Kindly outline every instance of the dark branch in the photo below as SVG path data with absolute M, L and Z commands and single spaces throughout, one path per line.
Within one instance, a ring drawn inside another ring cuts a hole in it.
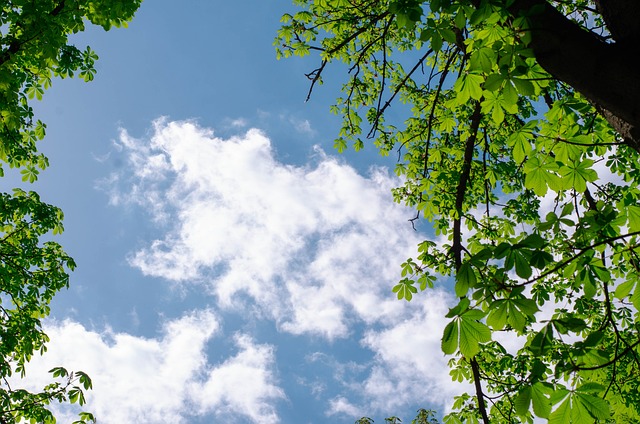
M 470 134 L 466 142 L 463 163 L 460 178 L 457 187 L 456 192 L 455 209 L 456 217 L 453 224 L 453 241 L 451 249 L 454 256 L 455 267 L 458 271 L 462 264 L 461 220 L 463 215 L 463 205 L 470 174 L 473 156 L 480 122 L 482 117 L 481 110 L 481 101 L 476 101 L 474 111 L 471 118 Z
M 475 357 L 470 360 L 470 362 L 474 379 L 474 383 L 477 395 L 478 407 L 484 423 L 489 424 L 490 422 L 487 413 L 484 401 L 483 389 L 482 389 L 480 372 L 479 369 L 479 365 Z

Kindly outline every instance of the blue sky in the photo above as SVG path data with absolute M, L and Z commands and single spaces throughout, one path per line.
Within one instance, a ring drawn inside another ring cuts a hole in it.
M 383 417 L 396 414 L 409 423 L 420 406 L 445 411 L 454 395 L 465 388 L 452 382 L 439 346 L 447 308 L 453 297 L 441 287 L 416 297 L 410 304 L 396 300 L 390 290 L 400 277 L 400 266 L 426 235 L 414 232 L 408 222 L 414 212 L 392 203 L 390 189 L 399 183 L 392 177 L 393 158 L 380 158 L 371 145 L 362 152 L 339 155 L 331 149 L 340 121 L 328 111 L 344 76 L 339 68 L 329 69 L 324 86 L 318 86 L 310 102 L 304 102 L 310 82 L 303 75 L 315 67 L 317 58 L 276 61 L 272 44 L 282 14 L 294 10 L 290 0 L 240 1 L 191 0 L 180 3 L 158 0 L 144 2 L 129 28 L 106 32 L 93 27 L 73 39 L 79 48 L 89 44 L 99 55 L 97 79 L 88 84 L 75 80 L 55 81 L 42 102 L 34 104 L 37 117 L 47 123 L 47 136 L 40 146 L 52 163 L 33 187 L 45 200 L 64 209 L 66 232 L 58 239 L 79 264 L 68 290 L 56 297 L 46 329 L 51 338 L 48 354 L 33 361 L 26 384 L 36 387 L 45 383 L 46 370 L 57 364 L 91 374 L 95 388 L 88 396 L 89 407 L 102 423 L 350 423 L 364 414 L 384 423 Z M 69 421 L 70 409 L 61 409 L 61 422 Z M 17 183 L 11 175 L 1 183 L 6 187 Z

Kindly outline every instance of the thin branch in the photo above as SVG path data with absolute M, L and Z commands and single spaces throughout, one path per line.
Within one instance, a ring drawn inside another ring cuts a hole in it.
M 484 423 L 489 424 L 490 422 L 487 413 L 484 401 L 484 396 L 482 387 L 481 382 L 481 378 L 479 369 L 479 365 L 475 357 L 470 360 L 472 371 L 474 378 L 474 382 L 477 395 L 478 407 Z
M 430 144 L 432 132 L 432 125 L 435 113 L 435 108 L 446 77 L 453 58 L 457 55 L 458 49 L 449 56 L 449 57 L 441 74 L 437 89 L 433 101 L 428 121 L 427 132 L 427 138 L 425 143 L 424 164 L 422 176 L 425 179 L 428 171 L 428 161 Z M 420 210 L 418 210 L 414 218 L 408 219 L 411 223 L 412 227 L 416 232 L 415 221 L 419 219 L 420 214 Z M 401 84 L 403 85 L 408 77 L 417 69 L 417 66 L 431 53 L 431 49 L 414 68 Z M 392 97 L 385 105 L 385 109 L 397 93 L 397 90 Z M 422 191 L 419 196 L 422 202 Z M 377 115 L 376 120 L 379 119 Z
M 383 33 L 381 37 L 382 41 L 382 47 L 381 45 L 383 55 L 382 70 L 382 79 L 381 84 L 380 91 L 376 108 L 376 118 L 372 129 L 368 135 L 368 139 L 370 134 L 377 126 L 381 112 L 380 106 L 384 92 L 386 81 L 387 57 L 386 35 L 391 24 L 393 20 L 389 20 L 387 24 L 384 29 Z
M 598 365 L 590 367 L 586 367 L 576 366 L 573 368 L 576 370 L 585 371 L 596 370 L 604 368 L 615 363 L 624 356 L 637 346 L 640 345 L 640 339 L 632 344 L 628 344 L 627 348 L 626 348 L 609 361 L 605 363 Z
M 338 51 L 359 36 L 359 35 L 375 26 L 377 22 L 388 15 L 388 12 L 385 12 L 375 17 L 368 23 L 364 25 L 352 34 L 337 45 L 328 50 L 326 54 L 330 55 Z
M 617 240 L 622 239 L 636 235 L 640 235 L 640 231 L 637 231 L 621 235 L 620 235 L 606 239 L 587 247 L 581 249 L 573 256 L 557 264 L 556 266 L 534 278 L 530 279 L 520 285 L 526 285 L 531 284 L 552 274 L 564 267 L 584 254 L 592 250 L 596 247 L 606 244 L 610 243 Z
M 321 74 L 328 62 L 327 60 L 323 60 L 320 67 L 316 69 L 309 73 L 305 74 L 307 78 L 312 80 L 312 82 L 310 86 L 306 97 L 305 102 L 307 102 L 310 100 L 313 89 L 315 85 L 319 80 L 321 76 Z
M 392 96 L 387 100 L 382 108 L 378 108 L 378 112 L 376 113 L 376 117 L 372 125 L 372 128 L 366 138 L 372 138 L 375 134 L 380 117 L 388 107 L 389 107 L 396 96 L 405 85 L 408 80 L 412 75 L 420 66 L 433 51 L 432 49 L 429 49 L 417 62 L 411 70 L 407 74 L 396 88 Z
M 368 23 L 360 28 L 335 46 L 327 50 L 327 57 L 338 51 L 356 38 L 361 34 L 370 29 L 381 19 L 388 15 L 388 11 L 376 16 Z M 305 102 L 309 101 L 314 87 L 320 78 L 323 70 L 328 62 L 328 59 L 323 59 L 320 67 L 308 74 L 306 74 L 307 78 L 312 79 L 312 82 L 307 95 Z

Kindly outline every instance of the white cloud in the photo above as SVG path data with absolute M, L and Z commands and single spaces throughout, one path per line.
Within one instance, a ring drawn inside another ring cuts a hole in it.
M 192 122 L 157 120 L 148 140 L 134 140 L 123 130 L 120 141 L 132 174 L 112 176 L 114 198 L 125 199 L 146 208 L 167 233 L 132 254 L 129 262 L 147 275 L 164 278 L 180 285 L 199 285 L 216 298 L 219 307 L 244 312 L 257 312 L 260 316 L 275 320 L 278 330 L 299 335 L 321 336 L 331 341 L 347 337 L 362 338 L 362 347 L 375 353 L 368 377 L 358 370 L 358 377 L 340 382 L 347 392 L 331 401 L 329 413 L 353 414 L 350 406 L 380 410 L 408 404 L 417 394 L 432 403 L 444 404 L 455 391 L 440 347 L 447 297 L 438 291 L 419 296 L 410 304 L 396 300 L 390 290 L 399 278 L 400 263 L 413 254 L 421 237 L 406 221 L 413 213 L 391 202 L 390 189 L 400 183 L 383 169 L 372 169 L 367 177 L 358 174 L 353 168 L 319 151 L 314 164 L 298 168 L 275 160 L 270 141 L 258 130 L 252 129 L 242 135 L 224 139 Z M 264 392 L 267 400 L 283 395 L 275 387 Z M 232 372 L 217 375 L 226 382 L 237 378 Z M 267 408 L 254 403 L 256 413 L 270 415 Z M 224 410 L 212 405 L 211 410 Z M 245 368 L 236 368 L 241 375 Z
M 310 121 L 306 119 L 302 119 L 295 117 L 289 117 L 289 121 L 293 126 L 296 131 L 302 134 L 312 136 L 316 134 L 316 131 L 312 127 Z
M 354 417 L 364 416 L 363 411 L 358 407 L 352 404 L 349 400 L 342 396 L 338 396 L 330 401 L 330 414 L 342 414 Z
M 144 273 L 182 283 L 201 282 L 226 308 L 243 307 L 239 294 L 246 294 L 285 330 L 295 334 L 318 333 L 330 339 L 348 335 L 350 319 L 372 322 L 389 319 L 399 313 L 402 305 L 392 299 L 389 289 L 398 277 L 399 264 L 414 252 L 419 239 L 406 222 L 408 211 L 392 203 L 389 190 L 397 182 L 382 170 L 373 170 L 368 178 L 359 175 L 353 168 L 321 154 L 315 167 L 295 167 L 276 162 L 269 140 L 255 128 L 243 135 L 225 140 L 215 137 L 211 130 L 201 128 L 192 122 L 167 122 L 159 119 L 149 140 L 134 140 L 123 131 L 121 138 L 133 174 L 128 179 L 130 186 L 127 193 L 113 192 L 119 200 L 125 197 L 146 207 L 156 219 L 171 223 L 171 230 L 162 238 L 150 242 L 147 247 L 132 254 L 130 262 Z M 123 176 L 112 179 L 122 182 Z
M 121 333 L 91 331 L 72 321 L 54 322 L 45 327 L 51 339 L 46 355 L 33 359 L 28 369 L 28 379 L 22 382 L 36 389 L 46 384 L 47 369 L 62 365 L 71 370 L 86 371 L 92 379 L 94 388 L 87 393 L 88 404 L 83 409 L 93 412 L 101 423 L 143 422 L 155 424 L 188 422 L 194 415 L 213 414 L 227 418 L 231 411 L 235 417 L 243 416 L 256 423 L 278 423 L 274 403 L 284 397 L 283 391 L 277 387 L 273 371 L 274 359 L 271 346 L 255 344 L 247 335 L 236 335 L 237 354 L 220 364 L 208 364 L 206 351 L 209 340 L 219 333 L 219 323 L 215 315 L 209 311 L 198 311 L 166 323 L 159 338 L 144 338 Z M 71 420 L 72 416 L 69 407 L 57 413 L 60 421 Z M 252 377 L 250 390 L 239 382 L 250 373 Z
M 272 347 L 265 345 L 255 345 L 248 335 L 236 335 L 235 340 L 240 352 L 235 356 L 227 360 L 218 367 L 212 369 L 208 372 L 207 381 L 203 384 L 197 384 L 192 392 L 193 400 L 199 405 L 201 413 L 213 410 L 219 415 L 229 416 L 246 415 L 254 422 L 264 424 L 273 424 L 278 423 L 279 419 L 273 404 L 273 400 L 285 398 L 284 391 L 272 383 L 275 379 L 273 372 L 264 365 L 274 363 L 274 353 Z
M 243 128 L 247 126 L 248 125 L 248 121 L 244 118 L 238 118 L 230 120 L 227 123 L 230 127 L 235 128 Z
M 422 407 L 428 407 L 435 403 L 444 408 L 449 406 L 453 397 L 464 390 L 465 386 L 452 382 L 447 364 L 450 357 L 446 357 L 441 350 L 441 339 L 442 333 L 449 319 L 445 318 L 449 306 L 455 303 L 452 295 L 438 290 L 431 293 L 424 302 L 416 302 L 413 316 L 403 322 L 380 331 L 371 330 L 365 335 L 363 343 L 376 352 L 376 364 L 370 376 L 364 384 L 364 389 L 376 408 L 391 411 L 408 402 L 422 399 L 427 404 Z
M 344 392 L 330 400 L 327 416 L 346 415 L 355 418 L 365 415 L 384 414 L 395 414 L 402 410 L 403 406 L 417 403 L 419 407 L 449 409 L 454 396 L 472 388 L 452 381 L 447 364 L 449 358 L 443 354 L 440 347 L 442 331 L 449 320 L 445 316 L 449 306 L 454 303 L 453 296 L 437 289 L 424 298 L 416 298 L 412 303 L 411 315 L 394 325 L 378 329 L 369 328 L 360 343 L 375 353 L 373 360 L 369 362 L 367 375 L 361 382 L 344 375 L 349 366 L 333 365 L 336 370 L 335 379 L 343 384 Z

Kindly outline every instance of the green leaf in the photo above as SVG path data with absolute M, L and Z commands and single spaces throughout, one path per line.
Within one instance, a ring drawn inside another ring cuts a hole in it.
M 474 357 L 479 351 L 479 344 L 491 341 L 491 331 L 484 323 L 477 321 L 485 315 L 482 311 L 470 309 L 461 315 L 454 318 L 445 328 L 441 345 L 442 349 L 445 354 L 453 354 L 458 348 L 465 357 Z
M 459 351 L 466 357 L 473 357 L 480 351 L 479 343 L 489 342 L 491 339 L 491 331 L 485 324 L 467 316 L 468 315 L 463 315 L 459 320 L 460 324 L 459 333 Z
M 504 113 L 502 109 L 500 95 L 492 92 L 487 92 L 484 99 L 482 103 L 482 112 L 486 114 L 491 114 L 492 119 L 498 126 L 504 119 Z
M 604 333 L 601 331 L 595 331 L 592 333 L 590 333 L 584 341 L 583 344 L 586 347 L 593 347 L 597 346 L 604 336 Z
M 483 86 L 485 90 L 487 90 L 491 92 L 494 91 L 498 90 L 502 87 L 503 81 L 506 79 L 500 74 L 490 74 L 486 79 Z
M 495 64 L 496 60 L 495 53 L 492 48 L 484 47 L 474 51 L 470 57 L 470 70 L 476 70 L 481 71 L 485 73 L 490 73 Z
M 599 393 L 605 391 L 606 389 L 603 385 L 596 382 L 588 382 L 583 384 L 576 388 L 576 392 L 591 393 L 596 392 L 594 393 Z
M 569 189 L 574 189 L 579 192 L 584 192 L 587 187 L 587 182 L 597 181 L 597 174 L 591 167 L 594 162 L 589 159 L 582 159 L 568 164 L 560 168 L 559 172 L 564 182 L 564 188 Z
M 544 247 L 547 243 L 545 239 L 543 239 L 538 233 L 534 233 L 529 235 L 522 240 L 518 242 L 518 245 L 530 248 L 537 249 Z
M 505 242 L 501 242 L 496 248 L 494 251 L 494 254 L 497 259 L 499 259 L 503 258 L 508 255 L 511 251 L 512 247 L 509 243 Z
M 524 314 L 529 316 L 533 318 L 535 313 L 539 311 L 539 309 L 535 301 L 531 299 L 523 298 L 515 298 L 511 299 L 508 299 L 512 302 L 513 306 L 520 310 Z
M 619 285 L 616 289 L 614 293 L 614 296 L 618 299 L 622 299 L 628 296 L 636 285 L 638 281 L 633 279 L 630 279 Z
M 477 283 L 477 278 L 475 272 L 472 267 L 470 262 L 464 262 L 461 266 L 456 275 L 456 279 L 455 290 L 457 296 L 460 297 L 465 296 L 468 292 L 469 288 L 475 287 Z
M 540 250 L 536 250 L 531 253 L 530 264 L 534 267 L 538 269 L 544 269 L 548 264 L 553 263 L 553 257 L 550 253 Z
M 75 373 L 79 377 L 79 381 L 82 385 L 86 391 L 92 389 L 92 380 L 86 373 L 79 371 Z
M 22 181 L 32 183 L 36 181 L 38 176 L 39 172 L 35 167 L 30 166 L 26 168 L 20 171 L 20 172 L 22 176 Z
M 54 378 L 59 377 L 64 377 L 68 376 L 68 372 L 65 368 L 61 367 L 56 367 L 48 371 L 50 372 Z
M 526 386 L 521 389 L 514 401 L 514 406 L 516 413 L 520 416 L 527 416 L 529 412 L 531 402 L 532 394 L 531 395 L 532 390 L 531 386 Z
M 441 50 L 443 45 L 443 39 L 438 32 L 435 31 L 431 33 L 431 38 L 430 45 L 433 50 L 437 52 Z
M 502 330 L 506 326 L 507 322 L 508 314 L 509 310 L 507 301 L 503 299 L 495 301 L 490 305 L 489 310 L 490 311 L 487 317 L 487 324 L 495 330 Z
M 581 405 L 588 413 L 591 417 L 600 420 L 608 420 L 611 415 L 609 404 L 604 400 L 600 398 L 587 393 L 580 392 L 579 388 L 575 396 L 577 403 Z
M 509 298 L 497 300 L 490 304 L 489 308 L 489 314 L 487 317 L 487 324 L 497 330 L 501 330 L 508 324 L 519 332 L 523 332 L 529 320 L 533 320 L 534 315 L 538 310 L 537 306 L 534 301 L 524 298 Z
M 518 95 L 516 90 L 512 84 L 511 81 L 507 81 L 503 88 L 502 93 L 504 100 L 505 100 L 504 107 L 512 113 L 517 113 L 518 109 L 517 110 Z
M 583 319 L 575 317 L 567 317 L 569 318 L 564 318 L 552 320 L 551 322 L 559 333 L 563 334 L 567 334 L 569 331 L 577 333 L 582 331 L 588 327 L 586 322 Z
M 526 279 L 530 278 L 532 274 L 532 269 L 527 258 L 523 254 L 517 250 L 515 250 L 512 252 L 515 264 L 516 274 L 520 277 Z
M 474 74 L 467 73 L 457 80 L 453 87 L 457 93 L 457 101 L 461 104 L 466 103 L 470 99 L 479 100 L 482 96 L 482 90 L 481 86 L 484 81 L 483 76 Z
M 535 415 L 541 418 L 548 418 L 551 412 L 551 406 L 552 408 L 550 397 L 549 395 L 551 390 L 543 383 L 536 383 L 532 385 L 531 395 L 533 406 L 533 411 Z
M 535 90 L 534 86 L 530 81 L 523 79 L 517 78 L 513 78 L 511 81 L 513 82 L 516 88 L 519 93 L 525 96 L 535 96 Z
M 571 397 L 567 395 L 565 399 L 549 416 L 548 424 L 571 424 L 573 416 L 571 405 Z M 573 423 L 577 424 L 576 422 Z
M 556 172 L 558 168 L 557 164 L 552 159 L 547 156 L 540 157 L 540 156 L 532 153 L 525 163 L 524 167 L 525 177 L 525 187 L 534 191 L 537 196 L 544 196 L 549 188 L 557 192 L 562 186 Z
M 347 148 L 347 141 L 343 138 L 341 137 L 334 140 L 334 149 L 336 149 L 339 153 L 343 153 Z
M 627 207 L 627 214 L 629 229 L 632 232 L 640 231 L 640 206 L 631 205 Z
M 392 291 L 397 294 L 397 297 L 399 300 L 404 299 L 407 301 L 411 301 L 414 293 L 417 293 L 417 288 L 413 286 L 414 283 L 415 282 L 407 278 L 401 280 L 397 285 L 393 287 Z
M 451 354 L 455 353 L 458 348 L 459 343 L 458 339 L 459 335 L 459 331 L 458 324 L 457 320 L 453 320 L 445 327 L 443 335 L 441 342 L 441 347 L 442 351 L 446 354 Z
M 459 303 L 454 307 L 450 309 L 448 313 L 445 316 L 448 318 L 456 317 L 461 315 L 467 311 L 470 305 L 470 301 L 468 298 L 464 297 L 465 298 L 460 299 Z
M 551 324 L 547 324 L 534 336 L 528 344 L 528 348 L 534 356 L 543 356 L 551 347 L 553 340 L 553 329 Z
M 466 23 L 466 18 L 465 14 L 460 12 L 456 14 L 455 13 L 454 23 L 455 21 L 456 28 L 461 29 L 465 27 Z

